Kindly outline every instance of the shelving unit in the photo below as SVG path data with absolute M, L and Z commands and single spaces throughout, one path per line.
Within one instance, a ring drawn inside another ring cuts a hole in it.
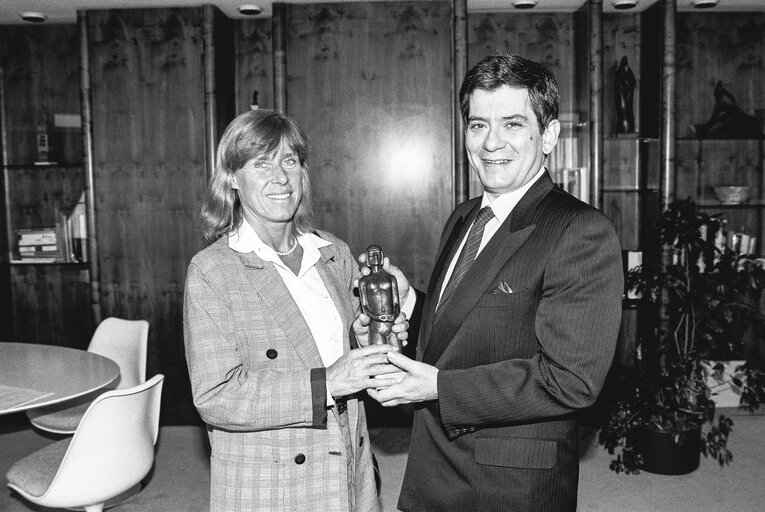
M 20 165 L 3 166 L 5 189 L 5 211 L 8 258 L 10 264 L 81 264 L 87 262 L 86 244 L 87 234 L 85 192 L 82 164 Z M 52 231 L 55 240 L 42 244 L 55 250 L 55 255 L 38 255 L 32 258 L 23 256 L 20 246 L 21 242 L 20 234 L 25 231 L 28 237 L 45 230 Z
M 79 52 L 76 26 L 68 25 L 0 27 L 0 43 L 6 50 L 0 57 L 0 91 L 2 127 L 2 206 L 0 210 L 0 282 L 1 335 L 3 341 L 17 341 L 85 348 L 93 331 L 90 303 L 90 272 L 88 263 L 71 261 L 68 250 L 53 260 L 20 260 L 17 233 L 25 229 L 55 228 L 62 214 L 71 216 L 73 212 L 85 213 L 85 190 L 79 95 Z M 38 136 L 44 128 L 50 151 L 47 163 L 38 165 Z M 63 229 L 55 235 L 63 251 Z

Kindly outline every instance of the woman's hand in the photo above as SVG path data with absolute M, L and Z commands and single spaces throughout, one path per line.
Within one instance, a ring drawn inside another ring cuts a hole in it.
M 326 381 L 327 389 L 331 396 L 336 399 L 353 394 L 371 387 L 391 386 L 401 378 L 385 378 L 386 374 L 400 372 L 399 368 L 388 362 L 387 353 L 397 351 L 396 347 L 389 345 L 374 345 L 351 350 L 346 353 L 326 369 Z M 369 377 L 376 377 L 374 380 Z

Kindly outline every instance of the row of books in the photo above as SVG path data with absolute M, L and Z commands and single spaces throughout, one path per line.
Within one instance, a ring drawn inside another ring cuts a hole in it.
M 87 228 L 84 211 L 80 212 L 76 210 L 70 216 L 61 212 L 56 226 L 20 229 L 16 230 L 16 237 L 19 260 L 26 262 L 37 263 L 66 262 L 88 262 L 87 239 Z

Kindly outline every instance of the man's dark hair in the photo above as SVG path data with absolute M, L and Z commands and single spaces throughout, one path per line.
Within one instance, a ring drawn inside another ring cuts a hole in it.
M 465 124 L 469 115 L 469 105 L 470 95 L 477 89 L 492 91 L 504 86 L 527 89 L 533 112 L 537 117 L 541 134 L 551 121 L 558 118 L 559 108 L 559 92 L 557 83 L 551 71 L 543 65 L 514 54 L 497 53 L 486 57 L 468 71 L 463 81 L 459 94 L 460 108 Z

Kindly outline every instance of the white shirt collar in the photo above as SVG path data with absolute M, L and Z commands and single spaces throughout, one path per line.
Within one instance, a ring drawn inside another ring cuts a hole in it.
M 543 166 L 538 172 L 535 177 L 522 187 L 516 190 L 500 195 L 493 200 L 489 198 L 486 192 L 484 192 L 481 204 L 481 208 L 486 206 L 490 206 L 494 214 L 497 221 L 501 224 L 505 221 L 515 207 L 527 192 L 542 176 L 548 170 Z
M 250 253 L 254 252 L 261 260 L 272 262 L 280 266 L 284 265 L 280 258 L 276 253 L 273 248 L 263 242 L 249 223 L 244 218 L 239 228 L 231 231 L 228 235 L 229 248 L 241 253 Z M 303 255 L 301 267 L 301 273 L 311 267 L 321 256 L 319 248 L 331 245 L 331 242 L 327 241 L 312 233 L 305 233 L 297 236 L 297 242 L 303 247 Z

